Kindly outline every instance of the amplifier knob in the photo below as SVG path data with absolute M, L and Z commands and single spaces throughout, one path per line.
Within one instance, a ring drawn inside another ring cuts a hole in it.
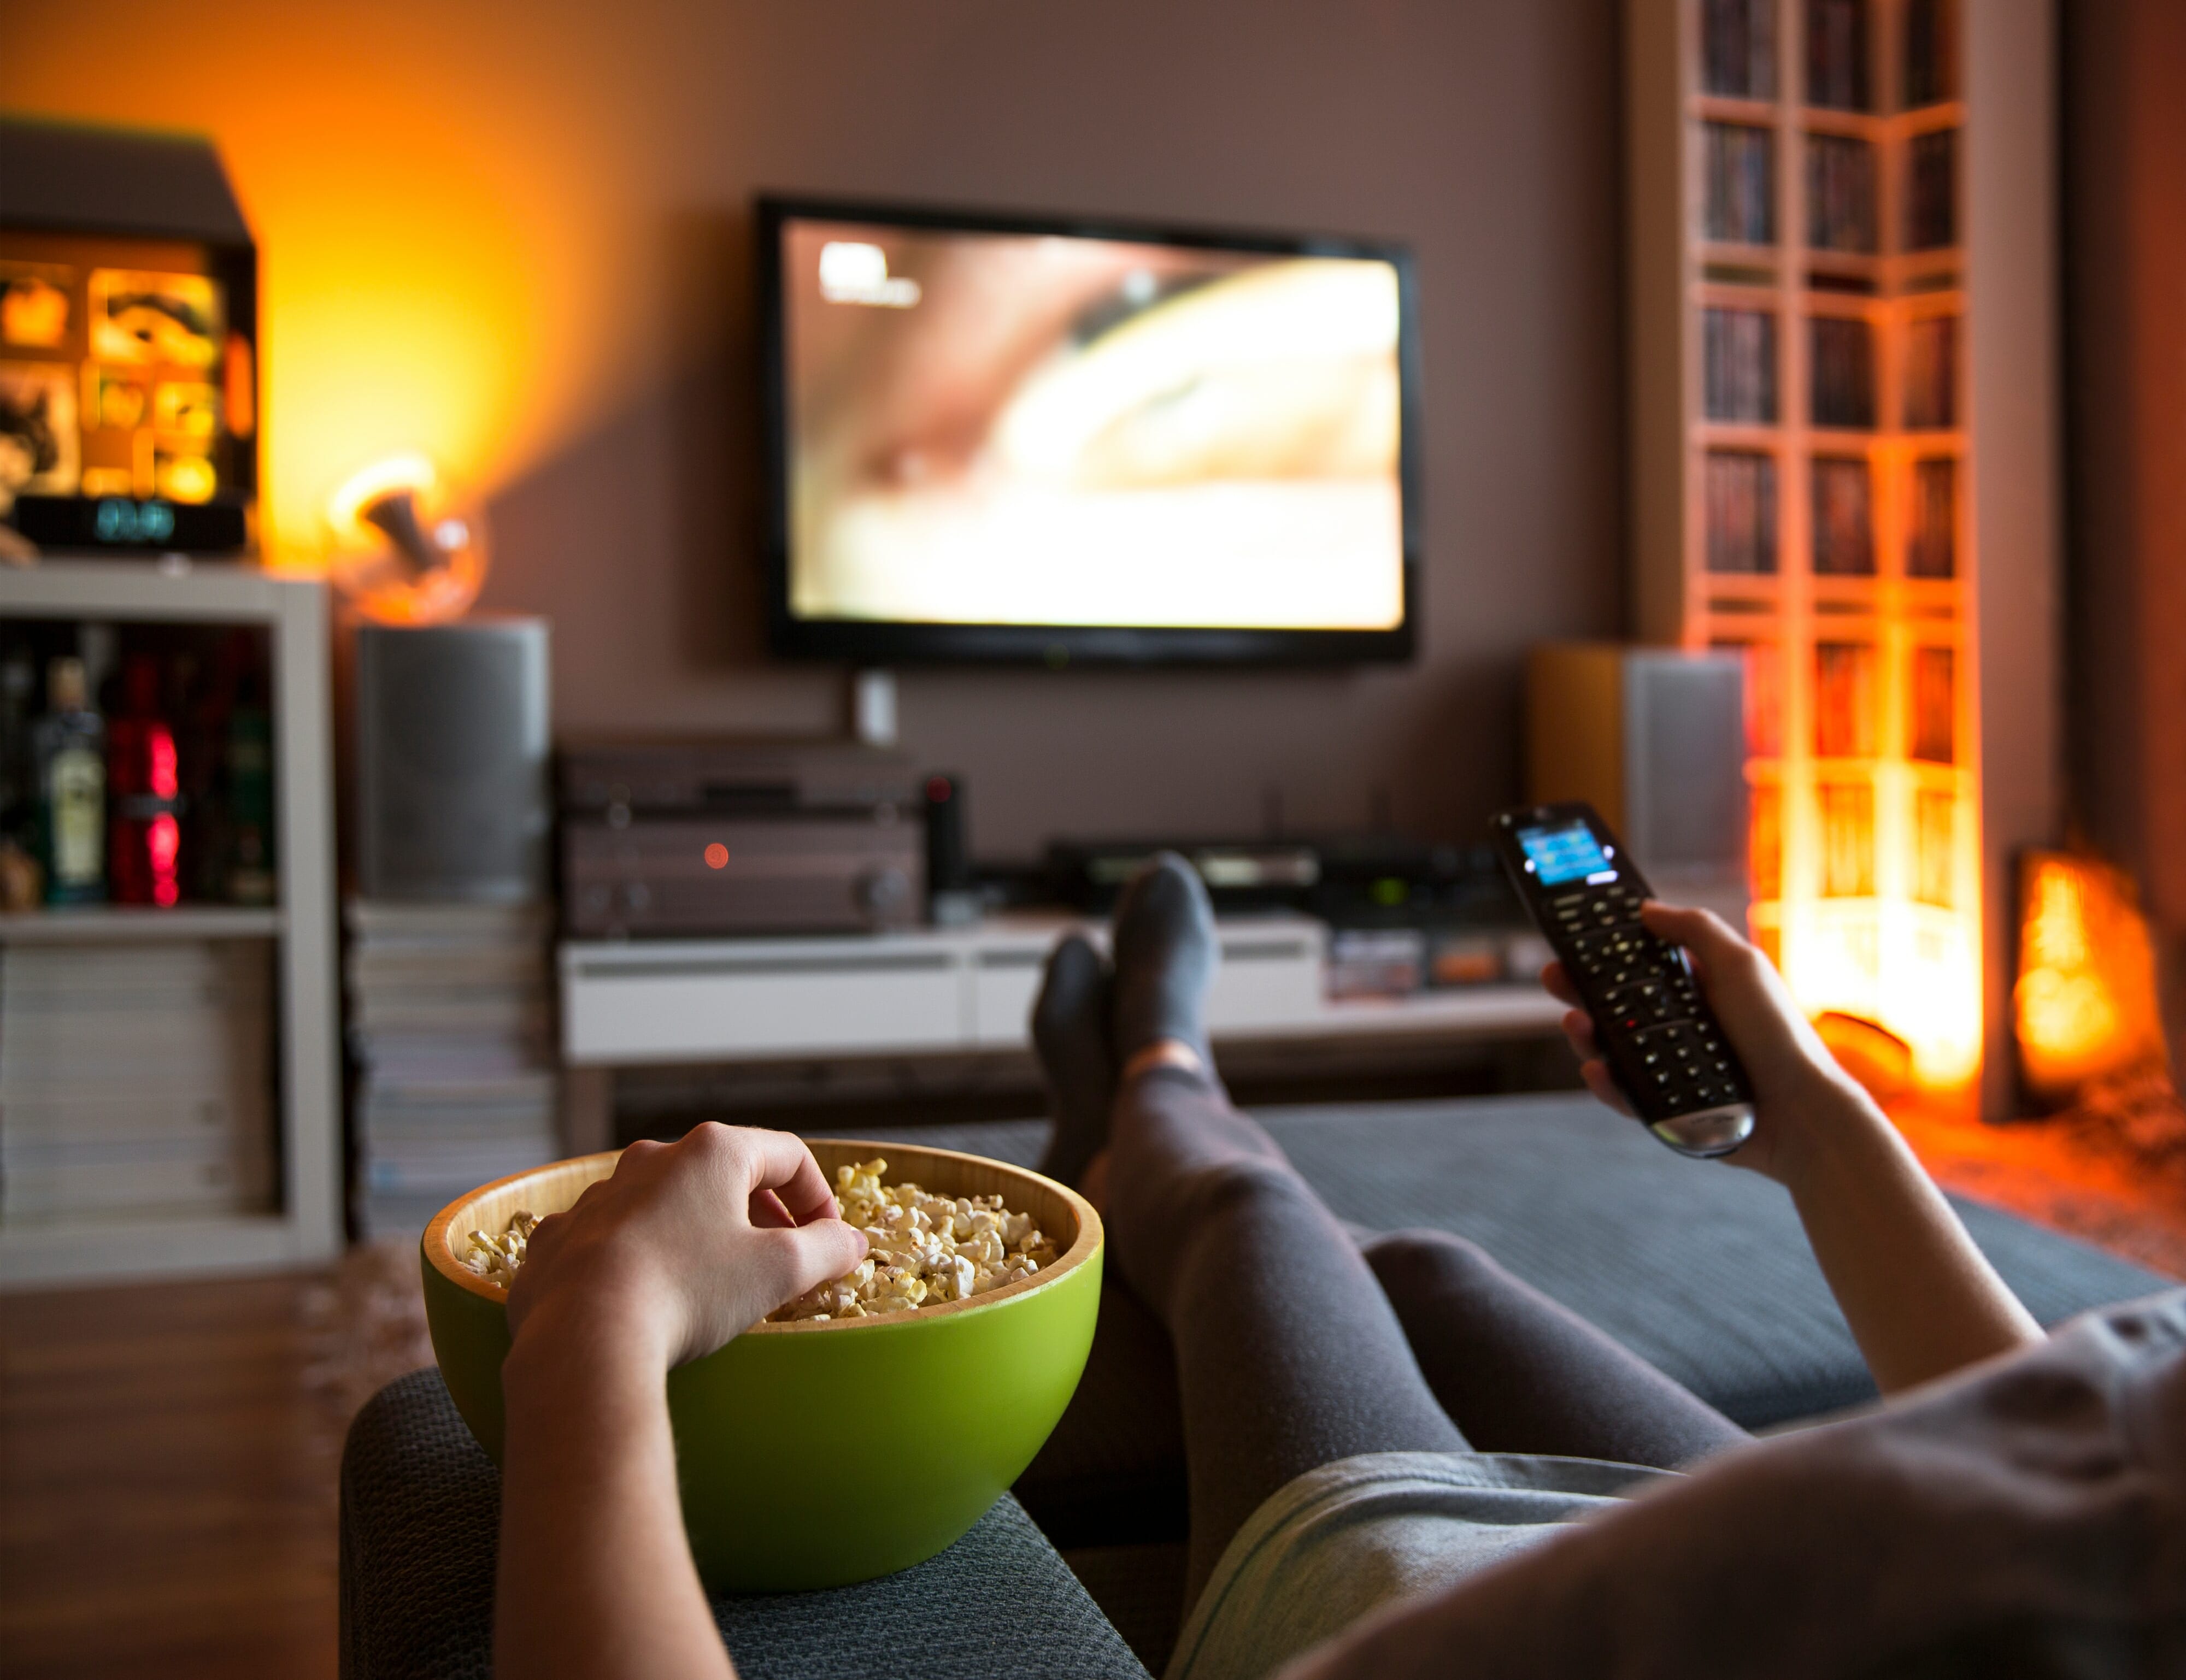
M 651 897 L 649 887 L 641 882 L 626 883 L 621 889 L 621 897 L 625 909 L 633 911 L 642 911 L 649 907 Z
M 853 892 L 858 905 L 870 915 L 881 916 L 908 899 L 911 885 L 904 871 L 895 867 L 882 867 L 866 871 L 857 881 Z

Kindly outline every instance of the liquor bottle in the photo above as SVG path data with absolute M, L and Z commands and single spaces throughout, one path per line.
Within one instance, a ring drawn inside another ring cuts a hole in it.
M 131 658 L 123 674 L 123 704 L 109 725 L 107 788 L 111 815 L 109 830 L 109 893 L 114 902 L 167 907 L 181 899 L 181 795 L 176 732 L 161 714 L 161 670 L 157 658 L 141 653 Z
M 34 832 L 37 794 L 31 736 L 36 681 L 35 660 L 27 645 L 16 641 L 0 658 L 0 833 L 21 840 Z
M 36 860 L 39 797 L 31 734 L 36 700 L 36 666 L 29 646 L 16 641 L 0 657 L 0 911 L 16 912 L 35 908 L 43 899 L 43 874 Z
M 238 904 L 271 904 L 277 896 L 274 855 L 272 719 L 261 700 L 258 673 L 247 673 L 228 723 L 227 776 L 230 847 L 227 890 L 229 899 Z
M 184 895 L 193 899 L 222 903 L 229 898 L 228 873 L 232 831 L 227 789 L 229 723 L 239 680 L 238 656 L 224 644 L 201 659 L 187 655 L 177 663 L 181 693 L 171 714 L 177 719 L 183 809 Z
M 48 904 L 98 903 L 104 895 L 104 725 L 89 703 L 84 663 L 78 658 L 55 658 L 48 667 L 48 712 L 34 725 L 33 740 L 40 796 L 39 840 L 46 871 L 46 896 Z

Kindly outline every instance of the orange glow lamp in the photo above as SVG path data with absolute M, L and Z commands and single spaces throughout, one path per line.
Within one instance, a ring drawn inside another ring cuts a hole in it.
M 381 624 L 419 625 L 447 623 L 461 617 L 475 601 L 487 573 L 488 557 L 485 523 L 478 509 L 457 506 L 444 492 L 434 464 L 421 454 L 403 454 L 377 462 L 352 475 L 328 499 L 325 517 L 328 535 L 328 575 L 362 615 Z

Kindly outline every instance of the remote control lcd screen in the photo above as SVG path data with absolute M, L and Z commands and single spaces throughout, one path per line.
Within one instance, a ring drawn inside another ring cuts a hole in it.
M 1583 821 L 1575 821 L 1552 827 L 1536 827 L 1520 831 L 1516 837 L 1542 886 L 1555 886 L 1574 881 L 1605 881 L 1615 878 L 1615 866 L 1597 837 Z

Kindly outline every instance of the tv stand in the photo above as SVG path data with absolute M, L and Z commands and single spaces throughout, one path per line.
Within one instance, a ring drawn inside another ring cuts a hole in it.
M 577 1151 L 613 1146 L 613 1075 L 617 1069 L 710 1065 L 748 1069 L 864 1061 L 911 1067 L 1023 1059 L 1029 1049 L 1029 1019 L 1046 955 L 1057 937 L 1075 928 L 1101 944 L 1106 927 L 1059 914 L 1017 914 L 956 927 L 926 927 L 883 935 L 563 943 L 559 954 L 569 1147 Z M 1363 1050 L 1376 1040 L 1459 1043 L 1553 1036 L 1563 1009 L 1530 981 L 1438 989 L 1393 998 L 1331 1000 L 1326 994 L 1328 927 L 1301 914 L 1274 912 L 1219 918 L 1223 960 L 1208 1001 L 1208 1026 L 1217 1052 L 1346 1045 Z

